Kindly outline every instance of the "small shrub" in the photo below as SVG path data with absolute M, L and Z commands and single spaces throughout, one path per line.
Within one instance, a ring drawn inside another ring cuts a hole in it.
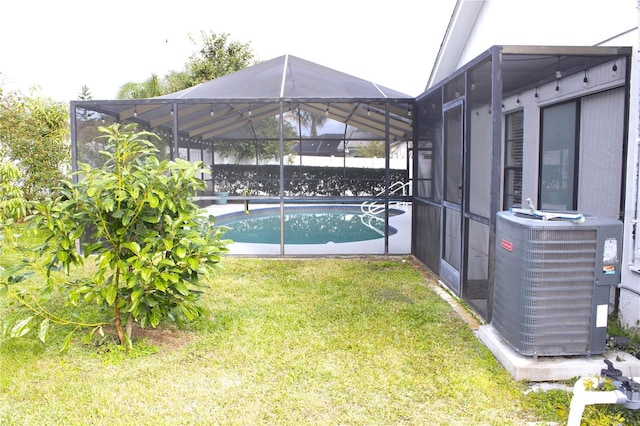
M 134 132 L 134 124 L 122 127 L 115 125 L 101 129 L 108 144 L 103 154 L 107 160 L 100 169 L 81 163 L 77 183 L 64 180 L 54 199 L 37 204 L 33 222 L 45 240 L 40 250 L 48 283 L 41 293 L 64 292 L 73 306 L 83 301 L 91 302 L 110 313 L 119 341 L 130 347 L 134 321 L 142 327 L 156 327 L 164 317 L 176 322 L 190 321 L 200 315 L 199 301 L 204 279 L 217 267 L 226 248 L 227 241 L 221 239 L 225 229 L 214 226 L 214 217 L 202 217 L 202 211 L 191 197 L 204 188 L 204 182 L 198 178 L 205 171 L 201 162 L 159 160 L 153 155 L 157 150 L 148 139 L 158 137 L 148 132 Z M 22 304 L 25 311 L 4 324 L 8 335 L 19 337 L 37 329 L 41 340 L 45 340 L 50 326 L 58 324 L 91 329 L 90 334 L 103 332 L 104 322 L 84 322 L 59 318 L 38 302 L 33 302 L 17 292 L 8 292 L 8 285 L 16 283 L 18 275 L 11 275 L 4 284 L 4 291 Z M 96 261 L 97 271 L 92 277 L 67 281 L 61 285 L 52 277 L 53 271 L 62 270 L 68 274 L 72 267 L 81 265 L 88 256 Z M 75 243 L 82 235 L 90 235 L 79 251 Z M 65 347 L 71 342 L 72 331 L 65 340 Z

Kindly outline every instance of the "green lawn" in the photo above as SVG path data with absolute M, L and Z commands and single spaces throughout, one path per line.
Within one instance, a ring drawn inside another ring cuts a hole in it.
M 435 294 L 428 279 L 409 263 L 399 260 L 360 259 L 265 260 L 224 258 L 225 267 L 212 282 L 203 302 L 209 314 L 179 331 L 167 326 L 140 334 L 129 354 L 110 344 L 83 344 L 79 338 L 68 353 L 60 354 L 55 341 L 46 346 L 35 338 L 5 339 L 0 346 L 2 374 L 0 381 L 0 424 L 210 424 L 233 425 L 279 424 L 442 424 L 477 425 L 522 424 L 526 416 L 520 407 L 524 385 L 513 381 L 450 306 Z
M 262 425 L 521 425 L 531 421 L 566 421 L 570 396 L 565 390 L 523 395 L 527 384 L 515 382 L 474 335 L 468 324 L 434 290 L 436 283 L 410 261 L 399 259 L 270 259 L 224 258 L 225 269 L 212 279 L 203 301 L 207 315 L 180 329 L 167 323 L 156 329 L 138 330 L 129 353 L 112 343 L 111 337 L 84 343 L 79 335 L 67 353 L 59 353 L 67 329 L 56 329 L 46 346 L 34 336 L 0 340 L 0 425 L 173 425 L 177 424 Z M 639 419 L 617 406 L 586 407 L 585 424 L 609 425 L 625 416 L 629 425 Z M 58 297 L 48 306 L 62 316 L 75 313 Z M 100 314 L 94 307 L 83 307 L 79 316 L 96 320 Z M 0 319 L 11 310 L 6 299 L 0 299 Z M 74 272 L 75 276 L 90 276 L 94 269 L 88 266 Z M 37 285 L 32 279 L 25 287 Z

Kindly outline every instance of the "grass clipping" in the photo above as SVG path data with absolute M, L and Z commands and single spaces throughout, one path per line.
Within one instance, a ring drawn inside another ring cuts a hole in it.
M 475 425 L 522 424 L 525 417 L 520 408 L 522 385 L 513 381 L 450 306 L 432 291 L 419 271 L 401 260 L 349 259 L 269 260 L 225 258 L 226 269 L 213 279 L 203 301 L 209 314 L 190 325 L 190 329 L 171 333 L 173 344 L 149 351 L 148 341 L 137 343 L 145 355 L 117 358 L 80 343 L 66 356 L 41 346 L 40 342 L 1 342 L 0 353 L 3 373 L 0 383 L 0 418 L 10 424 L 276 424 L 443 424 Z

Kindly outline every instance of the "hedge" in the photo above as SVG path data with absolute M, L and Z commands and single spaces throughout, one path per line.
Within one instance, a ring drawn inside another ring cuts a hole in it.
M 285 196 L 372 196 L 384 191 L 385 169 L 305 166 L 297 166 L 285 165 L 284 169 L 285 187 Z M 279 193 L 280 165 L 234 165 L 226 164 L 213 166 L 211 179 L 215 184 L 216 191 L 227 191 L 232 195 L 254 195 L 277 196 Z M 408 182 L 408 170 L 390 169 L 390 183 L 399 181 Z

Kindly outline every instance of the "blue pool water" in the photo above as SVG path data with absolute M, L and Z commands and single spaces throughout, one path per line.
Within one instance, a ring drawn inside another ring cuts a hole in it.
M 285 211 L 284 226 L 285 244 L 317 244 L 354 242 L 378 239 L 384 237 L 384 220 L 364 215 L 358 207 L 348 207 L 324 206 L 322 207 L 287 207 Z M 279 208 L 262 209 L 250 210 L 249 215 L 242 212 L 218 216 L 215 223 L 230 228 L 224 237 L 235 242 L 250 243 L 280 244 L 280 212 Z M 402 210 L 390 210 L 390 215 L 402 214 Z M 398 230 L 389 226 L 389 235 L 395 234 Z

